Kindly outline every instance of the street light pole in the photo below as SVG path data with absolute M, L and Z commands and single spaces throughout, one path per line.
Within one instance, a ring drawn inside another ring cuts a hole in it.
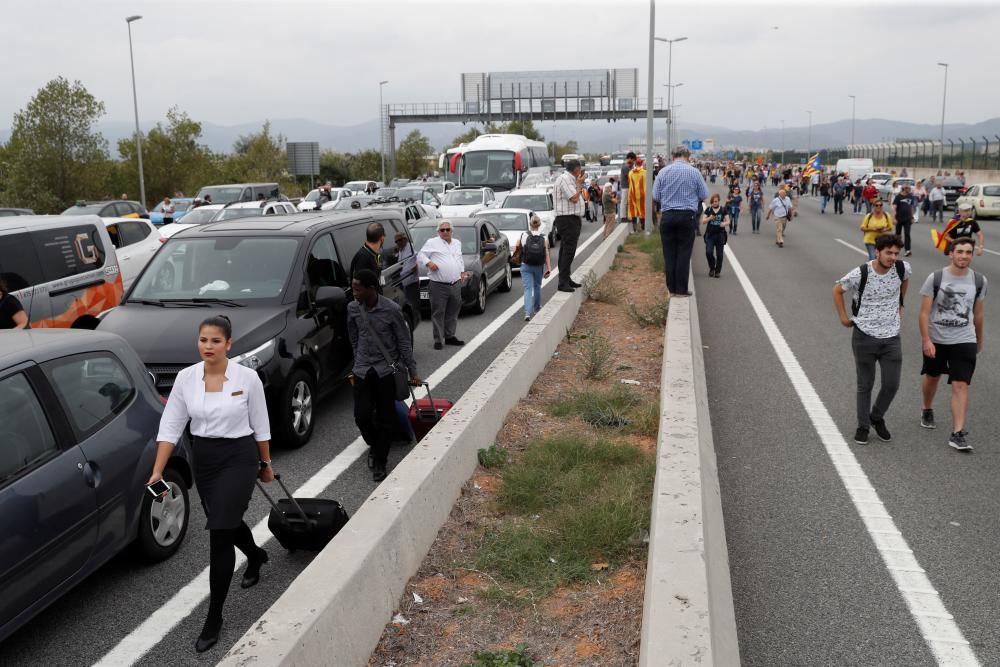
M 812 115 L 812 111 L 810 110 L 805 111 L 808 115 L 809 120 L 808 123 L 807 146 L 807 159 L 811 157 L 811 135 Z
M 656 37 L 654 38 L 658 41 L 664 42 L 668 44 L 668 79 L 667 124 L 667 138 L 668 150 L 672 150 L 672 113 L 671 108 L 672 94 L 672 47 L 673 43 L 687 40 L 687 37 L 682 37 L 671 39 Z
M 134 66 L 134 62 L 131 31 L 131 23 L 142 18 L 140 15 L 134 15 L 126 18 L 128 29 L 131 72 L 135 119 L 135 135 L 137 151 L 140 194 L 140 202 L 143 206 L 147 205 L 145 194 L 143 165 L 142 150 L 142 138 L 139 123 Z
M 380 125 L 379 129 L 380 135 L 380 149 L 381 171 L 381 178 L 383 185 L 387 185 L 386 181 L 385 166 L 385 137 L 384 122 L 383 91 L 383 86 L 388 83 L 387 79 L 379 82 L 379 113 Z
M 784 165 L 785 163 L 785 155 L 784 132 L 785 127 L 784 124 L 785 122 L 782 118 L 781 123 L 781 164 Z
M 655 0 L 650 0 L 649 21 L 648 66 L 647 99 L 647 140 L 646 163 L 650 160 L 653 154 L 654 112 L 653 98 L 654 94 L 654 69 L 655 35 Z M 653 187 L 652 170 L 647 163 L 645 166 L 646 182 L 644 207 L 646 218 L 643 222 L 645 236 L 650 235 L 652 224 L 652 193 Z M 667 112 L 669 121 L 669 100 Z M 628 184 L 622 184 L 623 187 Z
M 942 169 L 943 153 L 944 129 L 947 88 L 948 69 L 949 65 L 946 63 L 939 62 L 938 65 L 944 67 L 945 73 L 944 80 L 942 104 L 942 111 L 940 131 L 940 149 L 938 159 L 938 169 Z
M 851 146 L 855 145 L 855 127 L 856 105 L 856 95 L 850 95 L 848 96 L 852 101 L 852 110 L 851 133 Z
M 668 89 L 667 98 L 667 106 L 668 110 L 667 127 L 668 135 L 666 141 L 668 153 L 672 148 L 672 138 L 671 133 L 672 125 L 675 119 L 674 111 L 679 105 L 675 105 L 675 90 L 685 84 L 683 82 L 676 84 L 663 84 Z

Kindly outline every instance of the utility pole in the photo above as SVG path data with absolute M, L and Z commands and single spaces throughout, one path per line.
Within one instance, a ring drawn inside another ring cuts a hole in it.
M 648 164 L 653 155 L 654 111 L 653 99 L 654 95 L 654 69 L 655 35 L 655 0 L 650 0 L 649 25 L 648 65 L 647 120 L 646 124 L 647 138 L 646 162 L 645 167 L 646 180 L 644 233 L 649 237 L 652 227 L 652 193 L 653 187 L 652 170 Z M 668 124 L 669 122 L 669 101 L 668 103 Z
M 667 112 L 667 138 L 668 150 L 672 150 L 672 111 L 671 107 L 672 97 L 672 47 L 673 43 L 687 40 L 687 37 L 682 37 L 671 39 L 653 37 L 658 41 L 664 42 L 668 44 L 668 81 L 667 85 L 668 89 Z
M 850 95 L 848 96 L 852 101 L 852 109 L 851 132 L 851 143 L 852 148 L 855 143 L 855 126 L 856 104 L 856 95 Z M 849 156 L 853 152 L 853 148 L 849 152 Z
M 140 202 L 144 208 L 147 204 L 144 185 L 144 176 L 142 152 L 142 138 L 139 124 L 134 66 L 134 62 L 131 31 L 131 23 L 142 18 L 140 15 L 134 15 L 126 18 L 128 29 L 131 71 L 136 130 L 135 135 L 137 154 L 140 191 Z
M 941 122 L 940 131 L 940 149 L 938 159 L 938 169 L 942 169 L 945 114 L 945 109 L 947 90 L 948 64 L 939 62 L 938 65 L 944 67 L 945 74 L 944 79 Z
M 385 164 L 385 138 L 384 117 L 383 94 L 383 86 L 388 83 L 387 79 L 379 82 L 379 113 L 380 125 L 379 129 L 380 135 L 380 143 L 381 149 L 380 153 L 381 167 L 381 178 L 383 186 L 387 185 L 386 181 Z
M 808 123 L 807 146 L 807 159 L 811 157 L 811 135 L 812 115 L 812 111 L 810 110 L 805 111 L 808 115 L 809 120 Z

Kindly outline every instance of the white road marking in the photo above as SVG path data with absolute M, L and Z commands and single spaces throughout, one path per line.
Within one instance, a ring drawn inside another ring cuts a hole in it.
M 891 518 L 851 450 L 731 248 L 726 245 L 725 253 L 790 381 L 823 445 L 885 565 L 904 600 L 928 647 L 940 665 L 957 666 L 974 666 L 980 663 L 963 634 L 948 612 L 934 587 Z M 868 497 L 860 500 L 859 492 Z M 845 246 L 857 249 L 838 239 Z M 894 536 L 890 543 L 886 535 Z
M 866 250 L 861 249 L 850 243 L 838 238 L 834 239 L 834 240 L 846 247 L 867 257 L 868 254 Z
M 999 256 L 1000 256 L 1000 252 L 999 252 L 989 249 L 983 248 L 984 252 Z
M 155 646 L 209 596 L 209 570 L 207 566 L 203 571 L 177 592 L 96 663 L 94 667 L 123 667 L 133 665 Z M 368 449 L 362 438 L 358 437 L 300 487 L 292 492 L 294 496 L 315 497 L 320 495 L 342 474 L 366 454 Z M 425 380 L 433 385 L 441 382 L 480 347 L 516 313 L 523 310 L 523 299 L 518 299 Z M 268 542 L 273 538 L 267 526 L 266 516 L 251 529 L 258 546 Z M 603 235 L 598 230 L 577 248 L 577 257 Z M 247 560 L 238 549 L 235 570 L 240 570 Z M 543 287 L 558 276 L 558 269 L 554 269 L 548 279 L 543 280 Z

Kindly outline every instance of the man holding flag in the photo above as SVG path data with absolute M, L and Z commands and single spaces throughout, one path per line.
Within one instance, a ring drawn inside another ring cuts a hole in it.
M 956 239 L 962 237 L 974 237 L 975 251 L 976 255 L 983 255 L 984 246 L 984 235 L 979 224 L 972 216 L 971 212 L 972 208 L 971 204 L 965 203 L 958 206 L 958 215 L 950 221 L 940 233 L 935 229 L 931 230 L 932 239 L 936 249 L 946 254 L 950 254 L 952 242 Z

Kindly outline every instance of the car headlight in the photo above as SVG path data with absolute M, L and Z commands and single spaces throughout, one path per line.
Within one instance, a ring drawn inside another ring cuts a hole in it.
M 251 350 L 232 359 L 233 362 L 243 365 L 253 370 L 258 370 L 267 364 L 274 357 L 275 339 L 271 339 L 265 343 Z

